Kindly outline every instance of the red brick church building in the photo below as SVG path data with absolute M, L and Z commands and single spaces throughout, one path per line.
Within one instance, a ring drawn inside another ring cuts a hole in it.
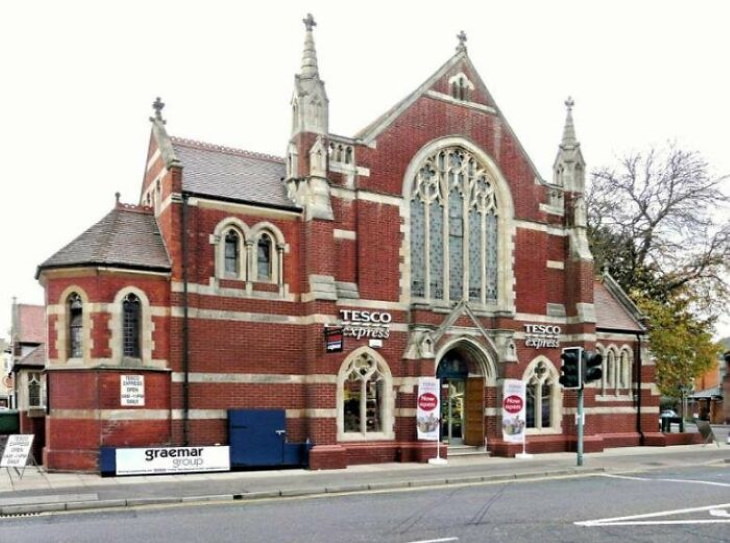
M 347 137 L 329 132 L 328 96 L 319 75 L 312 16 L 305 19 L 304 55 L 291 100 L 291 133 L 282 158 L 169 136 L 160 99 L 156 100 L 140 200 L 135 206 L 118 202 L 106 216 L 39 266 L 38 277 L 46 292 L 48 335 L 46 440 L 43 460 L 49 469 L 98 470 L 100 448 L 227 444 L 228 409 L 282 409 L 286 416 L 286 440 L 310 443 L 309 466 L 315 469 L 388 461 L 423 461 L 436 455 L 435 442 L 418 441 L 415 422 L 418 378 L 440 377 L 444 407 L 442 455 L 460 446 L 485 447 L 494 455 L 513 456 L 522 447 L 502 440 L 501 386 L 505 378 L 526 382 L 527 452 L 576 450 L 576 392 L 559 386 L 562 347 L 579 346 L 603 353 L 603 378 L 585 389 L 585 450 L 658 443 L 657 420 L 659 398 L 638 312 L 609 276 L 597 275 L 587 241 L 584 195 L 586 169 L 574 128 L 570 101 L 550 181 L 537 172 L 470 60 L 462 32 L 455 53 L 412 93 L 356 134 Z M 119 385 L 130 376 L 143 378 L 144 402 L 125 401 Z

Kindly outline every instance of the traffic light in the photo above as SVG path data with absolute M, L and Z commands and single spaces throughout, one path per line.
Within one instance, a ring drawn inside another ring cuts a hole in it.
M 592 351 L 583 351 L 583 359 L 584 363 L 583 374 L 583 383 L 589 383 L 601 379 L 602 375 L 602 356 L 600 353 Z
M 558 382 L 566 389 L 580 389 L 582 386 L 582 354 L 583 350 L 582 347 L 568 347 L 562 349 L 561 358 L 562 360 L 561 375 Z

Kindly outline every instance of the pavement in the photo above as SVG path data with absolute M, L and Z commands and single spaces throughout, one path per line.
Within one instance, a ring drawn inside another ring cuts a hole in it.
M 588 476 L 605 473 L 621 473 L 716 464 L 730 466 L 730 444 L 723 441 L 704 445 L 689 445 L 665 447 L 625 447 L 584 454 L 579 467 L 577 453 L 528 454 L 513 458 L 492 457 L 487 454 L 458 456 L 448 459 L 445 464 L 423 463 L 392 463 L 351 466 L 345 469 L 316 471 L 304 469 L 289 469 L 178 474 L 149 476 L 103 477 L 97 474 L 48 472 L 35 466 L 28 466 L 21 472 L 6 468 L 0 469 L 0 517 L 70 511 L 200 502 L 219 502 L 391 490 L 408 488 L 512 481 L 559 477 Z

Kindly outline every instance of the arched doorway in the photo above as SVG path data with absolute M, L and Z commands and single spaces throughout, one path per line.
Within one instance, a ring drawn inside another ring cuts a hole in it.
M 481 446 L 484 442 L 484 391 L 485 381 L 479 366 L 462 349 L 450 349 L 441 359 L 437 367 L 436 376 L 441 382 L 441 439 L 452 445 L 462 444 L 476 446 Z

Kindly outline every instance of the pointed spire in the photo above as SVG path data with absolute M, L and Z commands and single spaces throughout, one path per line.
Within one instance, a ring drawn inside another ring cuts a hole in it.
M 318 71 L 317 58 L 313 35 L 313 27 L 317 24 L 310 12 L 303 21 L 305 25 L 306 33 L 300 78 L 316 78 L 319 76 Z
M 466 52 L 467 49 L 466 46 L 467 37 L 465 32 L 463 30 L 456 36 L 459 42 L 459 43 L 456 48 L 457 53 L 458 52 Z
M 565 124 L 561 143 L 561 147 L 565 149 L 574 148 L 579 144 L 576 137 L 574 124 L 572 114 L 572 109 L 575 103 L 572 97 L 568 97 L 565 102 L 566 109 L 567 111 Z

